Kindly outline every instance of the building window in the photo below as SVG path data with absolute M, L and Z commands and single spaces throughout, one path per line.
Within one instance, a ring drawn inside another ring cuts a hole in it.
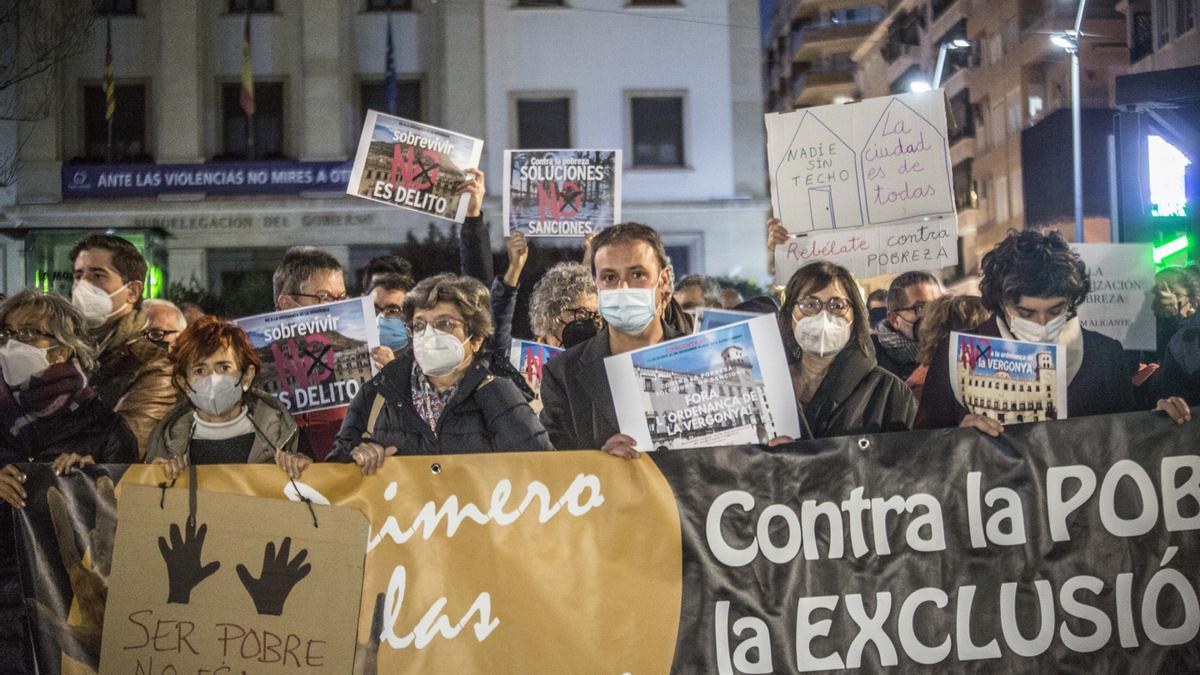
M 278 82 L 254 82 L 255 113 L 253 117 L 254 140 L 253 149 L 249 145 L 247 118 L 240 105 L 241 82 L 222 84 L 222 153 L 218 159 L 273 159 L 283 157 L 284 137 L 283 84 Z
M 564 0 L 516 0 L 515 5 L 517 7 L 560 7 L 565 5 Z
M 146 133 L 147 117 L 145 85 L 129 84 L 115 86 L 115 109 L 112 121 L 112 161 L 148 161 Z M 105 117 L 106 99 L 102 85 L 86 85 L 83 90 L 84 116 L 84 141 L 83 156 L 89 161 L 105 161 L 108 157 L 108 123 Z
M 1196 21 L 1196 0 L 1176 0 L 1175 13 L 1175 37 L 1179 36 L 1195 27 Z
M 517 147 L 525 149 L 539 148 L 546 149 L 571 148 L 570 127 L 570 99 L 565 97 L 529 98 L 518 99 L 516 103 L 516 117 Z
M 99 15 L 137 15 L 137 4 L 136 0 L 99 0 L 96 6 L 96 10 Z
M 420 79 L 397 79 L 396 84 L 396 109 L 394 113 L 389 113 L 387 103 L 387 98 L 385 82 L 381 80 L 360 83 L 360 121 L 365 119 L 367 110 L 372 110 L 393 114 L 404 119 L 425 122 L 423 113 L 421 83 Z
M 412 0 L 367 0 L 366 5 L 366 11 L 391 11 L 395 10 L 410 11 L 414 8 Z
M 274 0 L 229 0 L 229 13 L 242 13 L 249 11 L 252 13 L 271 13 L 275 11 L 275 4 Z
M 1170 38 L 1170 8 L 1171 0 L 1156 0 L 1154 8 L 1157 38 L 1156 41 L 1156 48 L 1161 48 L 1169 42 Z
M 973 161 L 970 157 L 953 166 L 953 183 L 956 207 L 959 211 L 977 208 L 978 200 L 975 190 L 975 185 L 972 174 Z
M 683 142 L 683 98 L 675 96 L 665 97 L 636 97 L 631 99 L 632 161 L 634 166 L 658 167 L 683 167 L 685 162 Z
M 970 102 L 970 90 L 965 88 L 949 99 L 949 112 L 950 116 L 949 141 L 952 145 L 960 139 L 974 137 L 975 131 L 973 108 Z

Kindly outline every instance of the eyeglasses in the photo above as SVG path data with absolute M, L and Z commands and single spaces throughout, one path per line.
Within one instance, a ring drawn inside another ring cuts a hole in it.
M 424 332 L 427 326 L 432 326 L 436 330 L 445 333 L 452 333 L 458 326 L 466 324 L 463 320 L 450 317 L 440 317 L 431 322 L 427 322 L 421 319 L 414 319 L 410 328 L 415 335 Z
M 595 323 L 599 323 L 600 316 L 598 313 L 586 308 L 580 307 L 575 308 L 569 308 L 562 310 L 556 320 L 565 325 L 576 321 L 589 320 Z M 570 320 L 565 320 L 561 317 L 565 315 L 571 316 Z
M 897 313 L 904 312 L 911 312 L 915 313 L 917 317 L 923 317 L 925 313 L 926 303 L 921 302 L 908 307 L 900 308 L 894 311 Z
M 177 330 L 153 329 L 148 329 L 143 332 L 143 336 L 154 342 L 163 342 L 169 336 L 181 332 Z
M 57 342 L 57 340 L 53 335 L 30 328 L 21 328 L 19 329 L 6 329 L 0 330 L 0 344 L 6 343 L 10 340 L 15 340 L 27 344 L 31 343 L 39 338 L 44 338 Z
M 814 316 L 820 313 L 823 309 L 831 315 L 840 317 L 846 315 L 849 311 L 851 306 L 848 300 L 840 297 L 833 297 L 824 302 L 816 298 L 806 298 L 797 302 L 796 309 L 804 316 Z
M 401 307 L 396 305 L 390 305 L 381 308 L 376 306 L 377 315 L 381 315 L 391 319 L 403 318 L 403 311 Z
M 297 297 L 315 298 L 320 304 L 344 300 L 348 298 L 348 294 L 344 292 L 338 295 L 334 295 L 324 292 L 315 294 L 297 293 L 289 293 L 290 296 Z

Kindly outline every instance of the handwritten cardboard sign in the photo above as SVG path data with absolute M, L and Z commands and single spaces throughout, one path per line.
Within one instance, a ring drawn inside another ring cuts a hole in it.
M 1152 308 L 1152 294 L 1155 282 L 1155 267 L 1153 263 L 1152 245 L 1148 243 L 1124 244 L 1097 244 L 1073 244 L 1072 248 L 1086 264 L 1091 280 L 1091 290 L 1086 300 L 1077 310 L 1082 327 L 1108 336 L 1121 342 L 1126 350 L 1156 350 L 1156 322 Z
M 211 492 L 198 492 L 194 519 L 189 520 L 188 490 L 175 488 L 162 493 L 157 487 L 125 486 L 119 498 L 117 532 L 104 625 L 100 673 L 349 673 L 354 663 L 368 524 L 362 513 L 350 507 L 314 506 L 280 500 Z
M 822 258 L 843 265 L 861 277 L 923 269 L 933 269 L 957 263 L 957 224 L 947 136 L 945 102 L 941 91 L 876 98 L 848 105 L 821 106 L 788 113 L 766 114 L 771 189 L 774 213 L 793 236 L 793 241 L 777 250 L 777 279 L 783 281 L 802 264 Z

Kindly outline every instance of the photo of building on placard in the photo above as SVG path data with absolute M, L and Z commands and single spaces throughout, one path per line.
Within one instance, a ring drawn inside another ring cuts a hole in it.
M 457 194 L 458 189 L 467 178 L 466 169 L 478 167 L 484 141 L 450 131 L 373 111 L 368 111 L 347 189 L 347 194 L 461 223 L 465 219 L 468 202 L 467 194 Z
M 1065 419 L 1067 415 L 1067 387 L 1064 348 L 1060 345 L 1034 343 L 991 337 L 952 333 L 950 360 L 952 386 L 958 399 L 969 413 L 989 417 L 1005 425 Z
M 798 436 L 799 423 L 781 344 L 773 317 L 765 316 L 605 359 L 621 430 L 638 440 L 639 448 L 650 450 L 704 447 L 749 443 L 764 443 L 780 435 Z
M 582 237 L 610 226 L 620 220 L 621 183 L 621 152 L 616 150 L 506 150 L 505 155 L 503 218 L 507 234 L 520 231 L 529 237 Z
M 514 340 L 510 349 L 510 362 L 521 374 L 534 393 L 536 398 L 530 402 L 536 413 L 542 410 L 542 402 L 540 398 L 540 389 L 543 378 L 545 365 L 552 358 L 566 350 L 537 342 L 524 340 Z
M 234 322 L 244 329 L 262 361 L 262 366 L 255 378 L 255 386 L 274 396 L 294 415 L 348 405 L 363 384 L 375 374 L 369 351 L 380 344 L 370 298 L 357 298 L 340 302 L 281 311 L 239 319 Z

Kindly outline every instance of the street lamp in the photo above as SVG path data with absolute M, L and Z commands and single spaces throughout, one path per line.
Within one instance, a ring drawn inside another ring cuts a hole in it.
M 909 91 L 913 93 L 922 93 L 931 91 L 932 89 L 931 85 L 926 81 L 918 79 L 913 81 L 909 85 Z
M 971 47 L 971 42 L 963 38 L 958 38 L 942 43 L 939 47 L 938 56 L 933 77 L 932 87 L 936 88 L 940 86 L 944 68 L 947 52 L 968 49 Z
M 1053 45 L 1067 51 L 1071 58 L 1072 118 L 1075 239 L 1078 244 L 1084 242 L 1083 194 L 1081 140 L 1081 105 L 1080 82 L 1080 61 L 1079 52 L 1081 33 L 1081 26 L 1085 10 L 1086 0 L 1080 0 L 1073 29 L 1051 35 L 1050 40 Z

